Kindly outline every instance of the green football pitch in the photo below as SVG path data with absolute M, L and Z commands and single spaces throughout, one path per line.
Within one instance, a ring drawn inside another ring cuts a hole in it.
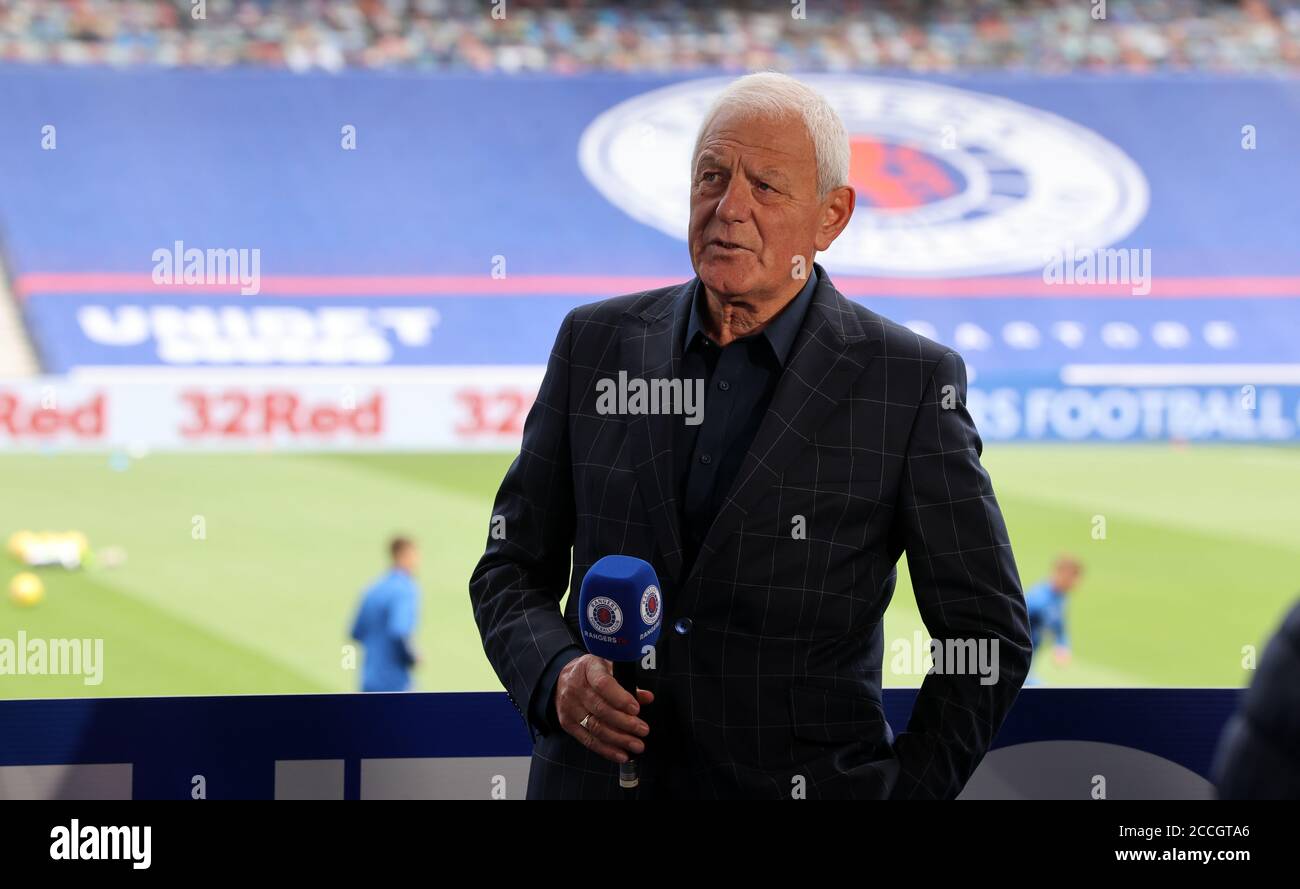
M 423 609 L 417 644 L 423 655 L 415 686 L 423 690 L 488 690 L 500 687 L 483 655 L 468 602 L 467 579 L 485 542 L 492 497 L 511 456 L 502 454 L 156 455 L 132 461 L 100 455 L 0 455 L 0 535 L 23 529 L 85 532 L 93 548 L 121 546 L 128 558 L 116 568 L 92 564 L 82 570 L 40 569 L 46 596 L 31 608 L 0 599 L 0 639 L 102 638 L 103 683 L 88 687 L 82 677 L 0 675 L 0 698 L 341 692 L 356 686 L 345 634 L 360 590 L 383 569 L 385 540 L 396 531 L 416 536 L 423 550 Z M 1248 681 L 1244 652 L 1264 642 L 1300 588 L 1300 450 L 1261 447 L 989 446 L 984 455 L 1010 528 L 1022 580 L 1027 586 L 1043 576 L 1054 553 L 1067 549 L 1083 558 L 1087 570 L 1070 608 L 1074 660 L 1059 668 L 1044 656 L 1036 668 L 1043 685 L 1236 686 Z M 903 561 L 885 635 L 910 649 L 921 627 Z M 886 651 L 886 685 L 916 685 L 921 674 L 891 669 L 892 652 Z M 5 588 L 22 566 L 7 554 L 0 556 Z

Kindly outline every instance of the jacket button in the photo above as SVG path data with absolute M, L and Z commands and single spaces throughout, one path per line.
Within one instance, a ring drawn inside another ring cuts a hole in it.
M 674 623 L 674 631 L 680 635 L 686 635 L 691 632 L 693 625 L 692 619 L 687 618 L 680 618 Z

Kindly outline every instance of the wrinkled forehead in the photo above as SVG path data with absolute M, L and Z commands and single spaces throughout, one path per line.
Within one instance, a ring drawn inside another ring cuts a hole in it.
M 791 176 L 816 175 L 816 161 L 814 147 L 803 118 L 795 112 L 777 114 L 740 107 L 722 107 L 707 121 L 701 131 L 693 160 L 696 167 L 702 160 L 727 163 L 737 160 L 779 168 Z

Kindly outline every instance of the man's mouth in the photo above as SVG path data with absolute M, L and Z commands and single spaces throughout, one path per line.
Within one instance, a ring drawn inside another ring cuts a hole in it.
M 709 245 L 727 251 L 736 251 L 749 249 L 739 244 L 720 239 L 714 239 L 709 242 Z

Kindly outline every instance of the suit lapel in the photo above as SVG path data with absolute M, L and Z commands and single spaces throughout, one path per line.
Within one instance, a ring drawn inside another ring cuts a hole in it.
M 629 417 L 629 435 L 641 499 L 673 579 L 680 577 L 682 566 L 681 530 L 676 497 L 674 450 L 675 424 L 683 421 L 681 416 L 663 412 L 656 414 L 635 414 Z M 679 378 L 686 321 L 696 284 L 694 280 L 673 289 L 640 311 L 633 311 L 621 345 L 621 366 L 627 370 L 629 379 L 674 379 Z
M 856 311 L 836 289 L 825 271 L 816 265 L 819 279 L 808 313 L 763 420 L 728 495 L 707 534 L 690 576 L 697 574 L 730 533 L 737 529 L 754 505 L 779 481 L 784 470 L 805 446 L 834 409 L 847 396 L 855 379 L 864 371 L 882 340 L 879 330 L 863 326 Z

